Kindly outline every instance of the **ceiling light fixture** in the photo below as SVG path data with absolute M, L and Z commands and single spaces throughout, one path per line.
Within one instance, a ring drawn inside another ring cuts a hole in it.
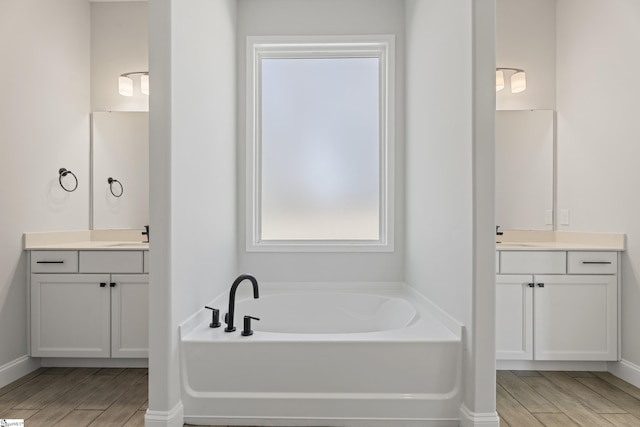
M 118 81 L 118 85 L 119 93 L 124 96 L 133 96 L 133 80 L 130 76 L 136 75 L 140 75 L 141 93 L 145 95 L 149 95 L 149 76 L 147 71 L 139 72 L 132 72 L 124 73 L 120 75 Z
M 505 85 L 504 76 L 504 72 L 501 70 L 496 69 L 496 92 L 497 92 L 504 89 Z
M 506 71 L 514 73 L 510 77 L 511 93 L 518 93 L 522 92 L 526 90 L 526 75 L 524 69 L 512 68 L 504 68 L 500 67 L 496 69 L 496 92 L 504 89 L 505 85 L 504 72 Z

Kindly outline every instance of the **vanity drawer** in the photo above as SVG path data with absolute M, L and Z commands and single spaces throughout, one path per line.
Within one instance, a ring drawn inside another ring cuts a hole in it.
M 74 273 L 78 272 L 78 251 L 31 251 L 31 273 Z
M 617 252 L 610 251 L 602 252 L 574 251 L 570 251 L 568 254 L 568 274 L 617 274 Z
M 79 251 L 79 271 L 82 273 L 143 273 L 143 251 Z
M 500 251 L 500 274 L 566 274 L 566 251 Z

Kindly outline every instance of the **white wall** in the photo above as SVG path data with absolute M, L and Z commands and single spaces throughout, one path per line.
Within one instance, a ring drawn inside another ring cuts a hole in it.
M 407 0 L 406 5 L 407 106 L 406 126 L 406 281 L 465 326 L 463 365 L 464 403 L 467 410 L 485 416 L 486 425 L 498 425 L 495 410 L 494 290 L 493 187 L 494 67 L 495 60 L 493 32 L 495 4 L 493 0 L 452 2 L 445 0 Z
M 87 0 L 62 0 L 54 2 L 44 2 L 36 0 L 5 0 L 0 3 L 0 55 L 4 64 L 0 69 L 0 81 L 4 82 L 0 101 L 0 157 L 2 164 L 0 171 L 0 243 L 0 367 L 27 354 L 27 276 L 26 255 L 22 250 L 22 232 L 87 229 L 89 220 L 89 184 L 90 12 Z M 77 174 L 80 183 L 74 193 L 65 193 L 58 184 L 58 170 L 62 166 Z
M 150 193 L 152 244 L 150 248 L 150 321 L 150 387 L 148 421 L 156 415 L 162 417 L 180 403 L 177 330 L 180 323 L 230 287 L 237 272 L 236 251 L 236 139 L 235 0 L 214 1 L 202 0 L 159 0 L 150 3 L 150 73 L 153 77 L 153 88 L 150 97 L 150 172 L 151 176 Z
M 91 2 L 91 111 L 148 111 L 149 103 L 149 97 L 140 93 L 140 75 L 132 76 L 134 83 L 134 94 L 131 98 L 120 95 L 118 91 L 118 78 L 122 73 L 138 71 L 148 71 L 148 3 L 144 1 L 125 1 L 121 2 Z
M 407 142 L 406 177 L 407 210 L 406 219 L 407 236 L 406 265 L 406 280 L 463 324 L 471 324 L 472 242 L 472 158 L 471 49 L 470 6 L 468 2 L 428 1 L 415 0 L 407 2 L 407 93 L 406 138 Z M 434 63 L 447 63 L 448 67 L 435 67 Z
M 640 128 L 638 124 L 638 100 L 640 96 L 640 82 L 637 78 L 637 71 L 640 67 L 640 58 L 637 54 L 640 48 L 640 3 L 636 0 L 558 0 L 557 7 L 557 185 L 558 209 L 570 209 L 570 226 L 560 226 L 561 229 L 585 231 L 622 232 L 627 234 L 627 251 L 623 254 L 622 271 L 622 358 L 640 366 L 640 340 L 637 335 L 640 316 L 640 200 L 638 196 L 640 145 Z
M 496 67 L 522 68 L 526 71 L 527 81 L 527 91 L 515 94 L 511 94 L 508 81 L 505 89 L 496 93 L 496 106 L 498 110 L 509 109 L 555 109 L 555 62 L 556 58 L 555 45 L 555 10 L 556 0 L 496 0 Z M 505 73 L 505 81 L 512 75 Z
M 403 124 L 404 90 L 404 2 L 394 0 L 238 0 L 238 7 L 238 147 L 239 177 L 238 182 L 239 218 L 244 218 L 245 182 L 245 54 L 246 35 L 329 35 L 396 34 L 396 158 L 395 251 L 391 253 L 349 253 L 329 254 L 307 253 L 246 253 L 243 243 L 239 247 L 240 270 L 253 274 L 262 281 L 361 282 L 365 281 L 386 282 L 403 281 L 404 237 L 404 185 L 402 176 L 404 157 Z M 239 242 L 245 241 L 245 230 L 243 222 L 239 230 Z

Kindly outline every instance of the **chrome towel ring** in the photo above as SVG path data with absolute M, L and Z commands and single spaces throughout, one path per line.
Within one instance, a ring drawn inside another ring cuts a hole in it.
M 118 198 L 122 196 L 123 194 L 123 186 L 121 182 L 116 179 L 109 177 L 107 181 L 108 182 L 110 191 L 113 196 Z M 114 191 L 114 183 L 116 183 L 120 186 L 120 190 L 118 194 L 117 195 Z
M 60 185 L 64 190 L 68 192 L 72 192 L 76 190 L 78 186 L 78 180 L 75 174 L 69 170 L 65 168 L 60 168 L 59 171 L 59 181 Z M 70 175 L 73 177 L 75 181 L 75 185 L 70 189 L 66 187 L 63 183 L 62 179 L 68 175 Z

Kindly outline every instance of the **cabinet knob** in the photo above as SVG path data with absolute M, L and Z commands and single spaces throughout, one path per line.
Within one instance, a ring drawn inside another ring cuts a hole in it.
M 534 287 L 534 283 L 528 283 L 528 287 L 533 288 Z
M 543 287 L 546 285 L 543 283 L 538 283 L 538 287 L 542 288 Z
M 112 282 L 110 283 L 110 287 L 112 287 L 112 288 L 116 286 L 116 283 Z
M 102 282 L 101 284 L 100 282 L 100 287 L 106 287 L 106 283 Z

